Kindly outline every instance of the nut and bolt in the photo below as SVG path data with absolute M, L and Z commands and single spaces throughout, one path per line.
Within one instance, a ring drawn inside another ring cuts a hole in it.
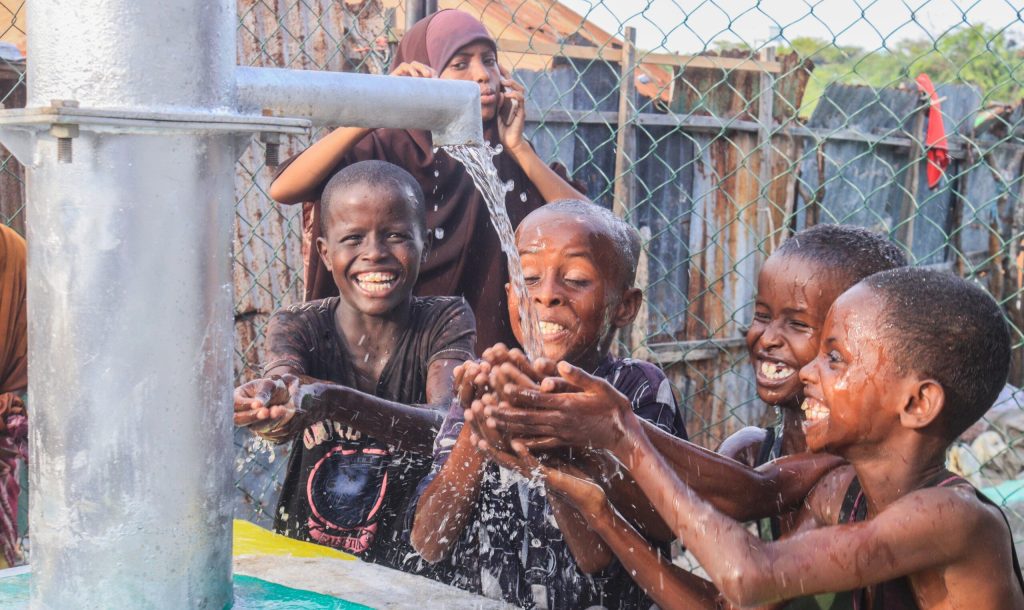
M 79 125 L 70 123 L 55 123 L 51 125 L 49 132 L 51 136 L 57 138 L 57 154 L 58 162 L 64 164 L 68 164 L 72 162 L 73 158 L 72 139 L 79 137 Z M 71 100 L 51 100 L 51 107 L 58 108 L 77 108 L 79 105 L 77 101 Z
M 72 139 L 79 136 L 79 126 L 76 124 L 55 123 L 50 126 L 49 134 L 57 139 L 57 150 L 58 162 L 66 164 L 72 162 Z
M 265 146 L 265 163 L 267 166 L 274 167 L 278 166 L 280 161 L 279 156 L 279 152 L 281 136 L 278 133 L 264 132 L 260 134 L 260 140 Z

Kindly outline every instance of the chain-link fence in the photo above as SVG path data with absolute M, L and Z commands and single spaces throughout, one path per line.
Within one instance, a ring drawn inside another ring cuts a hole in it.
M 663 366 L 687 405 L 690 438 L 712 448 L 741 425 L 770 423 L 777 416 L 757 400 L 742 331 L 750 316 L 759 264 L 792 232 L 819 222 L 853 223 L 882 232 L 903 245 L 916 263 L 949 269 L 978 281 L 1000 301 L 1012 326 L 1015 354 L 1010 383 L 1024 384 L 1024 178 L 1024 15 L 1012 2 L 931 0 L 899 4 L 847 0 L 794 3 L 719 1 L 678 4 L 670 0 L 635 3 L 624 0 L 440 0 L 436 8 L 459 8 L 478 16 L 499 43 L 500 60 L 527 89 L 528 136 L 543 158 L 563 162 L 595 201 L 624 215 L 639 228 L 647 243 L 638 276 L 647 300 L 620 348 Z M 409 16 L 433 3 L 398 0 L 238 0 L 238 62 L 247 65 L 386 73 Z M 237 376 L 242 381 L 258 372 L 264 327 L 274 309 L 302 298 L 302 206 L 276 206 L 265 193 L 272 176 L 258 143 L 237 164 L 235 267 Z M 1024 396 L 1009 386 L 997 407 L 953 448 L 949 462 L 1013 514 L 1019 544 L 1024 538 Z M 237 432 L 239 516 L 266 523 L 271 519 L 286 456 L 249 451 L 245 432 Z M 0 174 L 0 212 L 8 225 L 23 227 L 22 169 L 6 154 Z M 24 104 L 24 60 L 0 54 L 0 83 L 7 108 Z M 18 44 L 23 9 L 17 1 L 4 3 L 12 18 L 4 38 Z M 949 164 L 936 179 L 927 169 L 945 141 Z M 310 144 L 296 139 L 283 145 L 285 156 Z M 936 85 L 931 97 L 918 81 L 923 73 Z

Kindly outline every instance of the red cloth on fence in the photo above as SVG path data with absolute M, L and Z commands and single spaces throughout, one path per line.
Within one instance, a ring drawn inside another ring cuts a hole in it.
M 940 99 L 928 74 L 922 73 L 916 79 L 918 86 L 929 95 L 931 100 L 928 119 L 928 127 L 925 139 L 927 162 L 927 175 L 929 187 L 935 189 L 949 163 L 948 146 L 942 115 Z

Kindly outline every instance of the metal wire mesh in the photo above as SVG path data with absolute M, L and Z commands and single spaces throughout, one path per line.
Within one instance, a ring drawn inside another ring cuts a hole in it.
M 663 366 L 689 408 L 687 425 L 692 439 L 711 448 L 742 425 L 769 423 L 776 416 L 757 401 L 743 338 L 761 262 L 793 231 L 821 222 L 852 223 L 876 229 L 903 245 L 917 264 L 947 268 L 979 282 L 1001 302 L 1012 328 L 1015 354 L 1010 383 L 1024 385 L 1024 103 L 1024 18 L 1013 2 L 929 0 L 901 4 L 823 0 L 800 3 L 713 1 L 685 4 L 662 0 L 639 3 L 609 0 L 441 0 L 437 8 L 459 8 L 480 17 L 499 43 L 500 60 L 528 90 L 528 136 L 543 158 L 563 162 L 597 202 L 624 214 L 646 238 L 638 280 L 647 297 L 638 320 L 622 338 L 622 349 Z M 238 62 L 247 65 L 386 73 L 407 18 L 404 0 L 238 0 Z M 259 143 L 237 165 L 235 271 L 237 380 L 249 379 L 258 371 L 264 327 L 271 312 L 302 297 L 302 224 L 299 206 L 273 205 L 265 191 L 272 177 Z M 950 463 L 1005 506 L 1013 518 L 1018 545 L 1024 540 L 1024 394 L 1008 389 L 1000 405 L 951 449 Z M 268 524 L 279 487 L 284 449 L 270 456 L 245 448 L 247 433 L 237 433 L 239 516 Z M 914 79 L 924 72 L 936 84 L 951 162 L 936 186 L 929 186 L 926 160 L 937 144 L 928 132 L 936 114 Z M 4 223 L 23 227 L 22 170 L 8 154 L 0 166 L 0 214 Z M 23 60 L 0 60 L 0 90 L 8 107 L 24 104 Z M 23 39 L 20 2 L 0 2 L 2 40 Z M 310 142 L 294 140 L 283 144 L 282 157 L 300 150 Z

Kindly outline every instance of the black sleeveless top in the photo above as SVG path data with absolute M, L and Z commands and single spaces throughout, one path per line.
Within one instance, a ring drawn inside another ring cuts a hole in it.
M 856 590 L 852 592 L 854 610 L 920 610 L 907 577 L 892 580 Z M 867 502 L 858 479 L 854 477 L 847 489 L 840 512 L 839 524 L 861 522 L 867 520 Z M 962 485 L 969 486 L 974 490 L 977 497 L 984 504 L 995 507 L 1000 513 L 1009 531 L 1010 525 L 1000 507 L 974 487 L 965 479 L 946 470 L 941 470 L 920 488 Z M 1024 591 L 1024 579 L 1016 551 L 1011 543 L 1012 561 L 1015 575 L 1023 593 Z

